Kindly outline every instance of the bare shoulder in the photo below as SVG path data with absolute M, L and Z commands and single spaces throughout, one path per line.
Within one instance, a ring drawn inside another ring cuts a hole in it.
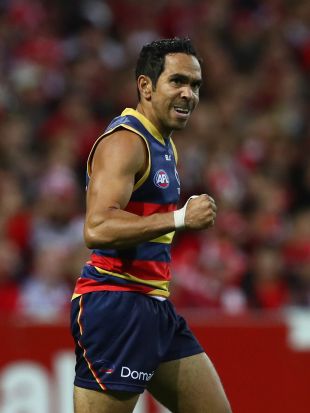
M 98 143 L 92 161 L 92 169 L 94 172 L 97 168 L 101 169 L 104 165 L 108 165 L 113 168 L 117 166 L 127 169 L 128 168 L 132 171 L 139 172 L 144 166 L 146 159 L 146 148 L 143 139 L 135 133 L 125 129 L 120 129 L 105 137 Z

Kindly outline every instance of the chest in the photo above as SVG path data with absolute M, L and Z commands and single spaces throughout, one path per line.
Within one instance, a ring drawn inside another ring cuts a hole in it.
M 180 192 L 180 182 L 176 166 L 176 162 L 174 152 L 170 142 L 163 145 L 158 142 L 151 142 L 149 145 L 149 157 L 150 167 L 148 176 L 144 183 L 135 191 L 134 196 L 137 200 L 142 200 L 141 196 L 145 202 L 151 202 L 163 204 L 172 203 L 178 203 Z

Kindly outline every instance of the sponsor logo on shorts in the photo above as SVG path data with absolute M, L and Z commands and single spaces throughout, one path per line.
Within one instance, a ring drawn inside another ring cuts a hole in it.
M 112 374 L 114 372 L 114 368 L 111 367 L 109 368 L 102 367 L 100 370 L 100 372 L 107 374 Z
M 128 367 L 126 366 L 122 366 L 121 371 L 121 377 L 130 377 L 135 380 L 145 381 L 149 381 L 152 377 L 154 373 L 154 371 L 150 373 L 140 371 L 132 370 Z
M 168 188 L 170 183 L 168 175 L 165 170 L 161 169 L 157 171 L 154 176 L 154 182 L 157 187 L 164 189 Z
M 115 365 L 112 363 L 106 360 L 97 360 L 93 365 L 94 369 L 102 374 L 112 374 L 115 370 Z

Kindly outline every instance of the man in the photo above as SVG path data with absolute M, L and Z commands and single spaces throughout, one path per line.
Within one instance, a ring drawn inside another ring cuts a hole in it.
M 136 110 L 128 109 L 112 121 L 105 132 L 95 143 L 88 160 L 87 209 L 85 223 L 85 238 L 87 246 L 93 250 L 91 260 L 85 266 L 76 286 L 72 302 L 72 332 L 75 339 L 77 360 L 74 396 L 75 413 L 127 413 L 132 412 L 140 394 L 146 389 L 172 412 L 187 413 L 227 413 L 231 411 L 217 373 L 200 345 L 168 299 L 170 274 L 170 246 L 174 232 L 184 229 L 201 230 L 213 226 L 217 208 L 213 199 L 205 194 L 190 199 L 183 208 L 177 210 L 180 188 L 176 165 L 176 151 L 171 138 L 172 131 L 184 128 L 199 99 L 199 89 L 202 83 L 200 62 L 189 39 L 168 39 L 153 42 L 143 47 L 137 63 L 136 76 L 139 101 Z

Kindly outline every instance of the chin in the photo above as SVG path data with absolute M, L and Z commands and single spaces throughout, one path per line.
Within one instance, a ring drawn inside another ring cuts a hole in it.
M 181 130 L 185 128 L 188 122 L 188 120 L 184 120 L 183 122 L 177 122 L 173 125 L 173 129 L 176 130 Z

